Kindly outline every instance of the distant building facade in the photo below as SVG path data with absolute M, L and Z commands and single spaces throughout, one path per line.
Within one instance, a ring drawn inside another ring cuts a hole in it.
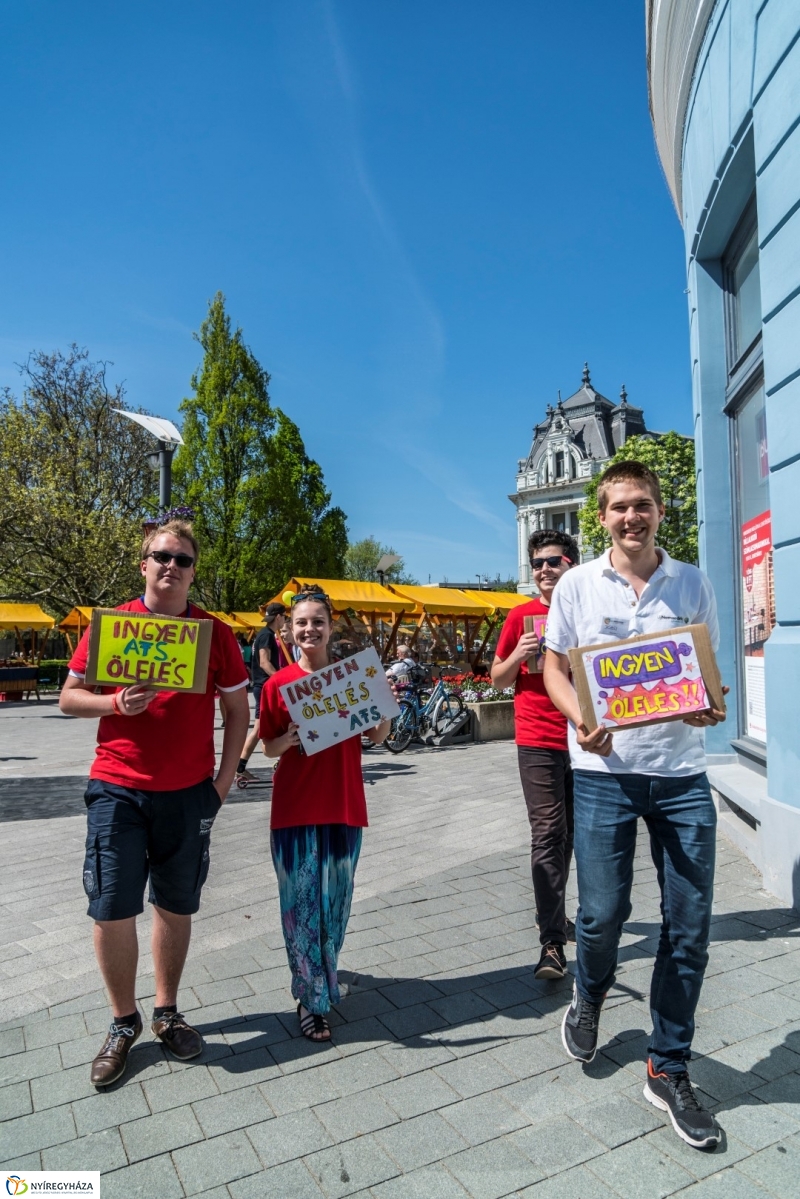
M 525 594 L 535 594 L 527 553 L 528 538 L 535 531 L 548 528 L 571 533 L 580 542 L 578 512 L 584 504 L 587 482 L 600 472 L 631 435 L 650 435 L 645 425 L 643 410 L 628 403 L 624 384 L 617 404 L 594 390 L 586 363 L 580 389 L 563 402 L 560 398 L 555 408 L 548 404 L 544 420 L 534 426 L 532 444 L 527 457 L 519 460 L 515 493 L 508 497 L 517 509 L 518 549 L 518 591 Z
M 718 658 L 723 679 L 730 687 L 727 721 L 706 732 L 709 772 L 723 828 L 753 858 L 771 892 L 800 907 L 800 742 L 794 698 L 800 679 L 800 128 L 800 5 L 797 0 L 647 0 L 647 61 L 650 108 L 658 152 L 684 232 L 697 464 L 700 562 L 716 588 L 722 638 Z

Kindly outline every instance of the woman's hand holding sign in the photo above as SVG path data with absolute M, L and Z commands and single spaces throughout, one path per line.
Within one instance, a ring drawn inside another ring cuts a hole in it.
M 264 755 L 271 758 L 280 757 L 291 748 L 300 746 L 299 727 L 297 723 L 292 722 L 285 733 L 275 739 L 262 741 Z

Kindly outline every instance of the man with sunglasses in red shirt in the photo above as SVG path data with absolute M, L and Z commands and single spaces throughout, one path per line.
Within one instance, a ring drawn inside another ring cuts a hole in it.
M 514 686 L 515 735 L 521 781 L 531 829 L 531 867 L 542 951 L 534 973 L 536 979 L 561 979 L 566 973 L 565 947 L 568 940 L 574 940 L 574 926 L 565 911 L 565 894 L 572 854 L 573 832 L 572 776 L 567 741 L 567 721 L 547 695 L 541 671 L 529 671 L 528 661 L 541 656 L 545 649 L 535 631 L 525 632 L 524 617 L 547 617 L 553 592 L 561 576 L 580 560 L 576 540 L 564 532 L 541 529 L 529 538 L 528 554 L 539 596 L 509 611 L 501 633 L 491 671 L 492 681 L 498 689 Z
M 94 948 L 112 1006 L 112 1021 L 107 1037 L 91 1066 L 91 1084 L 106 1087 L 123 1075 L 130 1048 L 143 1030 L 135 993 L 138 950 L 136 919 L 143 911 L 143 892 L 149 878 L 149 900 L 153 907 L 152 951 L 156 986 L 152 1031 L 174 1057 L 184 1061 L 202 1053 L 203 1040 L 177 1010 L 177 992 L 189 945 L 192 915 L 199 910 L 200 894 L 208 873 L 211 828 L 230 787 L 249 724 L 246 669 L 231 629 L 187 600 L 199 552 L 190 524 L 173 519 L 145 536 L 140 560 L 145 593 L 117 610 L 214 621 L 206 691 L 200 695 L 153 689 L 144 685 L 96 688 L 85 683 L 88 654 L 88 631 L 74 653 L 59 704 L 64 714 L 99 719 L 97 750 L 86 793 L 88 824 L 83 881 L 94 923 Z M 216 778 L 214 738 L 215 692 L 225 693 L 226 719 L 222 754 Z

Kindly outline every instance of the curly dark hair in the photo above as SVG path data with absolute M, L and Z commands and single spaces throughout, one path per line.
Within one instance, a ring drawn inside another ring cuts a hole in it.
M 536 552 L 546 546 L 554 545 L 561 548 L 565 557 L 574 564 L 578 563 L 580 559 L 579 549 L 575 538 L 565 532 L 549 529 L 535 531 L 530 537 L 528 543 L 528 554 L 530 562 L 536 556 Z

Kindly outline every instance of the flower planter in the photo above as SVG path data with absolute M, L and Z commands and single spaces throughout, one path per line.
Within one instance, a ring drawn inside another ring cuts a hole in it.
M 514 704 L 513 699 L 482 702 L 466 702 L 465 707 L 472 715 L 473 741 L 478 742 L 501 740 L 513 740 L 515 731 L 514 726 Z

